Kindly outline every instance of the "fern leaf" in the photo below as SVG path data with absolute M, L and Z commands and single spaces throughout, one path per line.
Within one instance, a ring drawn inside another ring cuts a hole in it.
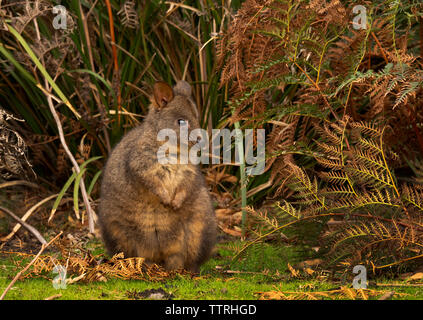
M 277 206 L 281 211 L 283 213 L 293 217 L 297 219 L 300 219 L 301 217 L 300 213 L 293 207 L 291 203 L 290 203 L 285 200 L 283 200 L 283 204 L 282 205 L 279 201 L 277 204 Z
M 361 132 L 370 136 L 373 138 L 378 138 L 383 134 L 383 130 L 380 126 L 375 123 L 365 122 L 354 122 L 350 123 L 351 127 L 354 128 L 359 129 Z
M 337 158 L 340 158 L 342 155 L 341 145 L 331 145 L 324 143 L 318 142 L 320 141 L 315 140 L 315 143 L 321 148 L 322 152 L 333 156 Z
M 383 193 L 378 190 L 373 191 L 375 192 L 369 193 L 371 192 L 366 192 L 360 195 L 360 197 L 355 200 L 354 205 L 355 209 L 367 206 L 372 206 L 376 205 L 387 206 L 398 208 L 401 207 L 396 203 L 395 203 L 391 200 L 392 198 L 388 191 L 384 188 L 385 192 Z
M 383 160 L 380 156 L 370 152 L 366 150 L 362 150 L 358 148 L 353 147 L 352 149 L 354 158 L 358 161 L 373 168 L 383 170 L 387 170 Z
M 342 172 L 334 171 L 331 171 L 327 172 L 320 172 L 319 175 L 321 178 L 329 182 L 329 183 L 342 184 L 343 184 L 348 181 L 348 177 L 346 173 L 341 171 Z
M 379 153 L 383 152 L 383 151 L 377 142 L 373 141 L 374 140 L 364 138 L 360 138 L 358 143 L 360 147 L 361 147 L 370 152 L 375 152 Z
M 356 193 L 348 186 L 335 186 L 337 185 L 334 186 L 329 188 L 321 192 L 321 193 L 327 197 L 327 196 L 338 197 L 336 198 L 348 197 L 352 196 Z
M 343 168 L 344 167 L 341 161 L 342 160 L 332 160 L 320 157 L 315 157 L 316 161 L 321 165 L 327 168 L 334 170 L 339 170 Z
M 412 205 L 420 211 L 423 212 L 423 190 L 415 188 L 413 188 L 406 184 L 405 183 L 402 187 L 404 201 Z
M 372 168 L 368 168 L 364 166 L 359 164 L 354 164 L 349 169 L 354 176 L 359 179 L 362 183 L 367 184 L 373 184 L 373 186 L 377 188 L 380 187 L 387 187 L 394 188 L 394 184 L 390 177 L 390 175 L 385 172 L 382 172 Z

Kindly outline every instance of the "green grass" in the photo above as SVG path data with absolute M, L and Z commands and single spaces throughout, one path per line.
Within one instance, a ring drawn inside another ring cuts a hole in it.
M 276 290 L 296 292 L 309 290 L 316 291 L 323 291 L 338 288 L 341 284 L 328 281 L 322 281 L 315 278 L 298 280 L 290 278 L 287 268 L 288 262 L 292 265 L 302 260 L 303 256 L 296 248 L 288 246 L 284 247 L 267 244 L 263 244 L 260 249 L 256 249 L 247 256 L 235 262 L 231 263 L 234 252 L 234 245 L 240 245 L 239 241 L 234 243 L 226 243 L 218 245 L 218 254 L 202 266 L 200 275 L 196 276 L 180 275 L 168 280 L 160 282 L 110 279 L 106 282 L 97 282 L 89 283 L 79 282 L 68 285 L 66 289 L 55 289 L 49 279 L 41 278 L 19 280 L 6 295 L 5 299 L 15 300 L 13 299 L 25 300 L 30 299 L 41 300 L 51 296 L 61 294 L 57 299 L 88 300 L 131 299 L 129 292 L 141 292 L 148 289 L 156 289 L 161 288 L 173 296 L 175 300 L 184 299 L 191 300 L 208 299 L 212 300 L 229 299 L 236 299 L 245 300 L 258 298 L 257 292 Z M 17 257 L 2 258 L 0 265 L 0 293 L 7 286 L 15 274 L 20 270 L 11 260 Z M 395 299 L 423 299 L 423 293 L 420 287 L 378 287 L 370 286 L 371 289 L 407 293 L 407 296 L 395 296 Z M 102 249 L 95 241 L 89 245 L 97 255 Z M 390 280 L 381 280 L 377 283 L 398 283 L 398 281 Z M 56 274 L 49 274 L 47 278 L 53 278 Z M 230 270 L 229 274 L 221 270 Z
M 58 294 L 62 294 L 61 299 L 128 299 L 127 292 L 135 290 L 140 291 L 151 289 L 163 288 L 166 292 L 173 294 L 175 299 L 256 299 L 254 292 L 271 290 L 275 284 L 274 275 L 276 270 L 282 271 L 286 269 L 286 263 L 285 258 L 293 252 L 290 248 L 277 248 L 267 245 L 263 253 L 268 258 L 261 263 L 254 262 L 250 259 L 241 261 L 232 265 L 230 270 L 242 270 L 248 272 L 258 272 L 265 269 L 273 270 L 268 275 L 247 273 L 241 274 L 222 273 L 216 266 L 227 269 L 233 255 L 233 250 L 229 244 L 219 245 L 218 255 L 202 266 L 200 275 L 192 277 L 179 275 L 175 278 L 162 282 L 136 281 L 129 281 L 113 279 L 104 282 L 86 283 L 80 282 L 68 285 L 66 289 L 55 289 L 49 279 L 27 279 L 17 282 L 12 290 L 8 292 L 6 299 L 41 299 Z M 0 266 L 0 291 L 4 290 L 12 278 L 19 270 L 10 259 L 3 260 Z M 96 245 L 92 245 L 95 255 L 102 252 Z M 56 276 L 51 273 L 50 278 Z

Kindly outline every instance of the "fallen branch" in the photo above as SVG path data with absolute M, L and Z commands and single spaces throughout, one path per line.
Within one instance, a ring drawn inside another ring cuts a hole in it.
M 40 232 L 17 216 L 14 213 L 7 209 L 3 207 L 0 207 L 0 211 L 3 211 L 14 219 L 21 225 L 34 235 L 41 243 L 43 245 L 45 245 L 47 242 L 44 238 L 40 233 Z M 0 240 L 4 241 L 4 237 Z
M 33 206 L 25 213 L 21 219 L 24 222 L 28 219 L 31 214 L 39 207 L 43 204 L 52 199 L 58 196 L 57 195 L 57 194 L 53 195 L 52 195 L 42 200 Z M 10 239 L 20 228 L 22 225 L 23 224 L 19 223 L 18 224 L 14 226 L 13 230 L 6 236 L 1 239 L 2 241 L 6 241 Z
M 42 246 L 40 250 L 36 256 L 33 259 L 24 269 L 17 273 L 15 277 L 13 279 L 9 284 L 0 297 L 0 300 L 4 300 L 3 299 L 7 293 L 12 287 L 16 281 L 20 278 L 20 276 L 30 268 L 35 262 L 46 248 L 58 238 L 63 232 L 62 230 L 58 235 L 57 235 L 51 240 L 47 243 L 46 244 L 42 244 Z

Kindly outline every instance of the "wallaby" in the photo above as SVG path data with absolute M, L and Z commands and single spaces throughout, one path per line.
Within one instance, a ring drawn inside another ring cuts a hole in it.
M 101 234 L 107 250 L 110 255 L 123 252 L 125 257 L 144 257 L 146 262 L 162 265 L 168 270 L 186 269 L 192 272 L 199 272 L 199 268 L 210 256 L 216 240 L 217 226 L 212 202 L 206 186 L 205 180 L 198 166 L 193 164 L 160 164 L 157 153 L 163 142 L 157 140 L 158 132 L 163 129 L 172 129 L 179 134 L 181 126 L 186 126 L 189 132 L 200 127 L 198 110 L 191 97 L 191 87 L 186 81 L 178 81 L 173 90 L 167 83 L 159 82 L 155 84 L 148 114 L 140 125 L 126 134 L 113 150 L 105 166 L 103 173 L 99 210 L 99 223 Z M 178 144 L 182 143 L 178 137 Z

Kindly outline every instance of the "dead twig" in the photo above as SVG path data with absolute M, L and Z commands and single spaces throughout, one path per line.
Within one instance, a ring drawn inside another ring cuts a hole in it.
M 62 230 L 60 233 L 47 243 L 46 244 L 42 244 L 42 246 L 40 250 L 30 263 L 22 270 L 16 274 L 16 275 L 13 279 L 9 284 L 0 297 L 0 300 L 4 300 L 3 299 L 7 293 L 12 287 L 16 281 L 20 278 L 20 276 L 30 268 L 35 262 L 46 248 L 52 244 L 63 232 Z
M 382 287 L 419 287 L 423 286 L 423 283 L 415 283 L 413 284 L 409 283 L 405 284 L 399 283 L 377 283 L 374 285 Z
M 28 219 L 31 214 L 39 207 L 43 204 L 54 198 L 58 196 L 58 194 L 54 194 L 56 195 L 52 195 L 42 200 L 33 206 L 25 213 L 21 219 L 24 222 Z M 19 223 L 17 224 L 16 224 L 11 232 L 6 236 L 1 239 L 2 241 L 6 241 L 10 239 L 20 228 L 23 225 Z
M 41 243 L 43 245 L 45 245 L 47 242 L 44 238 L 40 233 L 40 232 L 17 216 L 14 213 L 7 209 L 3 207 L 0 207 L 0 211 L 3 211 L 14 219 L 21 225 L 34 235 Z M 3 237 L 1 240 L 4 241 Z
M 62 125 L 59 117 L 54 106 L 50 87 L 47 79 L 45 77 L 44 82 L 44 88 L 43 92 L 46 96 L 49 108 L 52 114 L 57 126 L 60 140 L 63 147 L 74 168 L 75 171 L 78 175 L 80 172 L 80 168 L 76 160 L 70 150 L 66 142 L 64 134 Z M 94 233 L 94 222 L 93 213 L 88 197 L 85 186 L 84 179 L 80 179 L 80 188 L 83 199 L 84 204 L 87 212 L 89 228 L 89 233 Z M 40 41 L 40 36 L 39 31 L 38 24 L 36 19 L 34 19 L 34 23 L 38 40 Z M 42 89 L 41 85 L 38 86 Z
M 395 294 L 395 292 L 393 291 L 389 291 L 391 292 L 388 292 L 381 296 L 378 300 L 390 300 Z
M 3 188 L 4 188 L 17 185 L 24 185 L 30 187 L 36 188 L 40 188 L 40 186 L 34 183 L 28 182 L 30 181 L 20 180 L 16 180 L 14 181 L 10 181 L 0 184 L 0 189 Z
M 44 299 L 45 300 L 53 300 L 62 296 L 62 294 L 56 294 L 51 296 L 50 296 Z

